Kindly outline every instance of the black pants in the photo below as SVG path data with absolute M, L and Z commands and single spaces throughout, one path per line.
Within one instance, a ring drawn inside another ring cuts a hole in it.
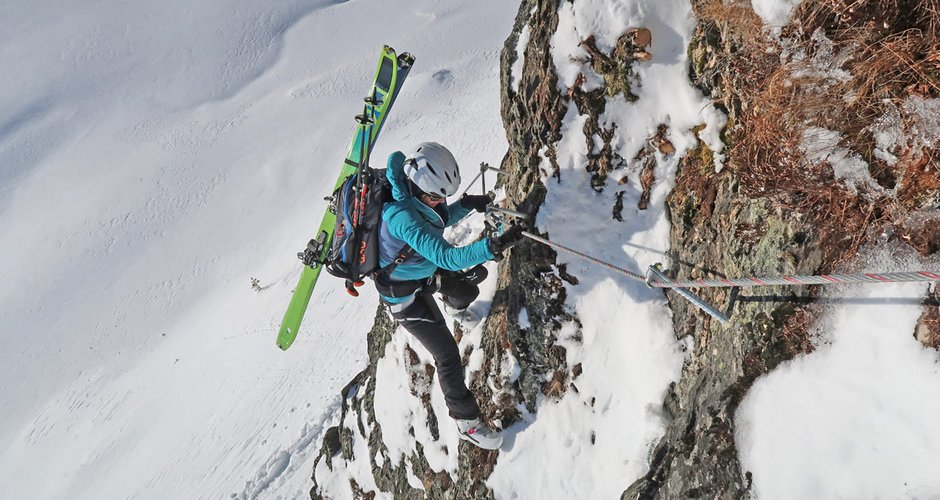
M 439 290 L 427 288 L 418 292 L 412 305 L 401 311 L 392 313 L 393 317 L 429 351 L 434 359 L 438 378 L 451 417 L 458 419 L 472 419 L 480 416 L 480 409 L 473 395 L 466 386 L 464 380 L 465 374 L 458 347 L 447 325 L 447 321 L 441 312 L 433 297 L 435 291 L 440 291 L 445 302 L 452 307 L 462 309 L 468 306 L 480 294 L 477 285 L 468 280 L 464 273 L 445 273 L 441 275 Z M 485 269 L 481 268 L 485 279 Z

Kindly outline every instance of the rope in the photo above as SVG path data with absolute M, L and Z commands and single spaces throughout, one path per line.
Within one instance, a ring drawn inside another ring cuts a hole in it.
M 647 277 L 593 257 L 584 253 L 548 240 L 529 232 L 523 231 L 522 235 L 528 238 L 565 252 L 572 254 L 636 280 L 646 282 L 649 286 L 657 288 L 723 287 L 735 287 L 813 285 L 876 283 L 915 282 L 927 282 L 940 281 L 940 274 L 926 271 L 918 271 L 894 273 L 880 273 L 821 275 L 816 276 L 800 275 L 773 277 L 724 278 L 666 281 L 659 279 L 652 273 Z
M 614 265 L 591 256 L 578 251 L 548 240 L 524 230 L 521 234 L 526 237 L 554 248 L 562 250 L 622 274 L 639 281 L 646 281 L 646 277 L 623 268 Z
M 774 277 L 722 278 L 673 281 L 663 274 L 659 264 L 649 267 L 646 276 L 642 275 L 557 243 L 527 231 L 522 231 L 522 235 L 532 240 L 579 257 L 635 280 L 645 282 L 650 288 L 665 288 L 672 289 L 704 312 L 722 323 L 730 321 L 727 316 L 688 289 L 692 287 L 735 287 L 815 285 L 869 283 L 914 282 L 940 282 L 940 274 L 926 271 L 918 271 L 894 273 L 880 273 L 821 275 L 817 276 L 797 275 Z M 480 174 L 470 182 L 471 186 L 479 179 L 484 182 L 483 189 L 485 193 L 485 182 L 482 175 L 487 168 L 498 171 L 482 163 Z M 514 211 L 493 207 L 494 210 L 518 217 L 525 215 Z
M 940 281 L 940 275 L 925 271 L 914 271 L 910 272 L 825 275 L 797 275 L 774 277 L 755 277 L 726 279 L 720 278 L 673 281 L 667 284 L 657 280 L 652 281 L 651 286 L 660 288 L 675 287 L 742 287 L 788 285 L 819 285 L 842 284 L 916 282 L 923 282 Z

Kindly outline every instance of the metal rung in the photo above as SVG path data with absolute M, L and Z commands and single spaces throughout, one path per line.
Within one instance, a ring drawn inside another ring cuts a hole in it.
M 720 322 L 725 324 L 729 321 L 728 317 L 723 314 L 710 304 L 706 302 L 701 298 L 687 289 L 683 288 L 673 287 L 674 290 L 697 307 Z M 664 283 L 671 283 L 671 280 L 664 275 L 658 265 L 653 265 L 648 268 L 647 279 L 647 285 L 652 288 L 651 282 L 655 279 Z
M 494 211 L 515 217 L 519 218 L 528 219 L 531 217 L 530 214 L 525 213 L 500 207 L 493 205 L 486 207 L 493 211 Z

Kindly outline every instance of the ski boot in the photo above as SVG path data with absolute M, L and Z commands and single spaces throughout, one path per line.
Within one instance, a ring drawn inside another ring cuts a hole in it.
M 444 312 L 458 322 L 464 332 L 470 332 L 479 325 L 482 320 L 483 319 L 469 308 L 461 309 L 456 309 L 444 303 Z
M 501 431 L 497 431 L 490 428 L 478 418 L 472 419 L 456 419 L 456 422 L 460 439 L 467 441 L 482 449 L 495 450 L 502 446 L 503 438 Z

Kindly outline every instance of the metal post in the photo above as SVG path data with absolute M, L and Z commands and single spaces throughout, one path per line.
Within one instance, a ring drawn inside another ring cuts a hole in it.
M 506 209 L 491 204 L 488 208 L 491 210 L 519 218 L 527 219 L 530 218 L 530 215 L 522 212 Z
M 722 323 L 726 323 L 730 320 L 726 316 L 692 292 L 684 288 L 674 287 L 673 289 L 683 297 L 706 313 Z M 647 284 L 652 288 L 651 284 L 654 278 L 658 281 L 664 283 L 671 283 L 671 280 L 665 276 L 657 265 L 648 267 Z

